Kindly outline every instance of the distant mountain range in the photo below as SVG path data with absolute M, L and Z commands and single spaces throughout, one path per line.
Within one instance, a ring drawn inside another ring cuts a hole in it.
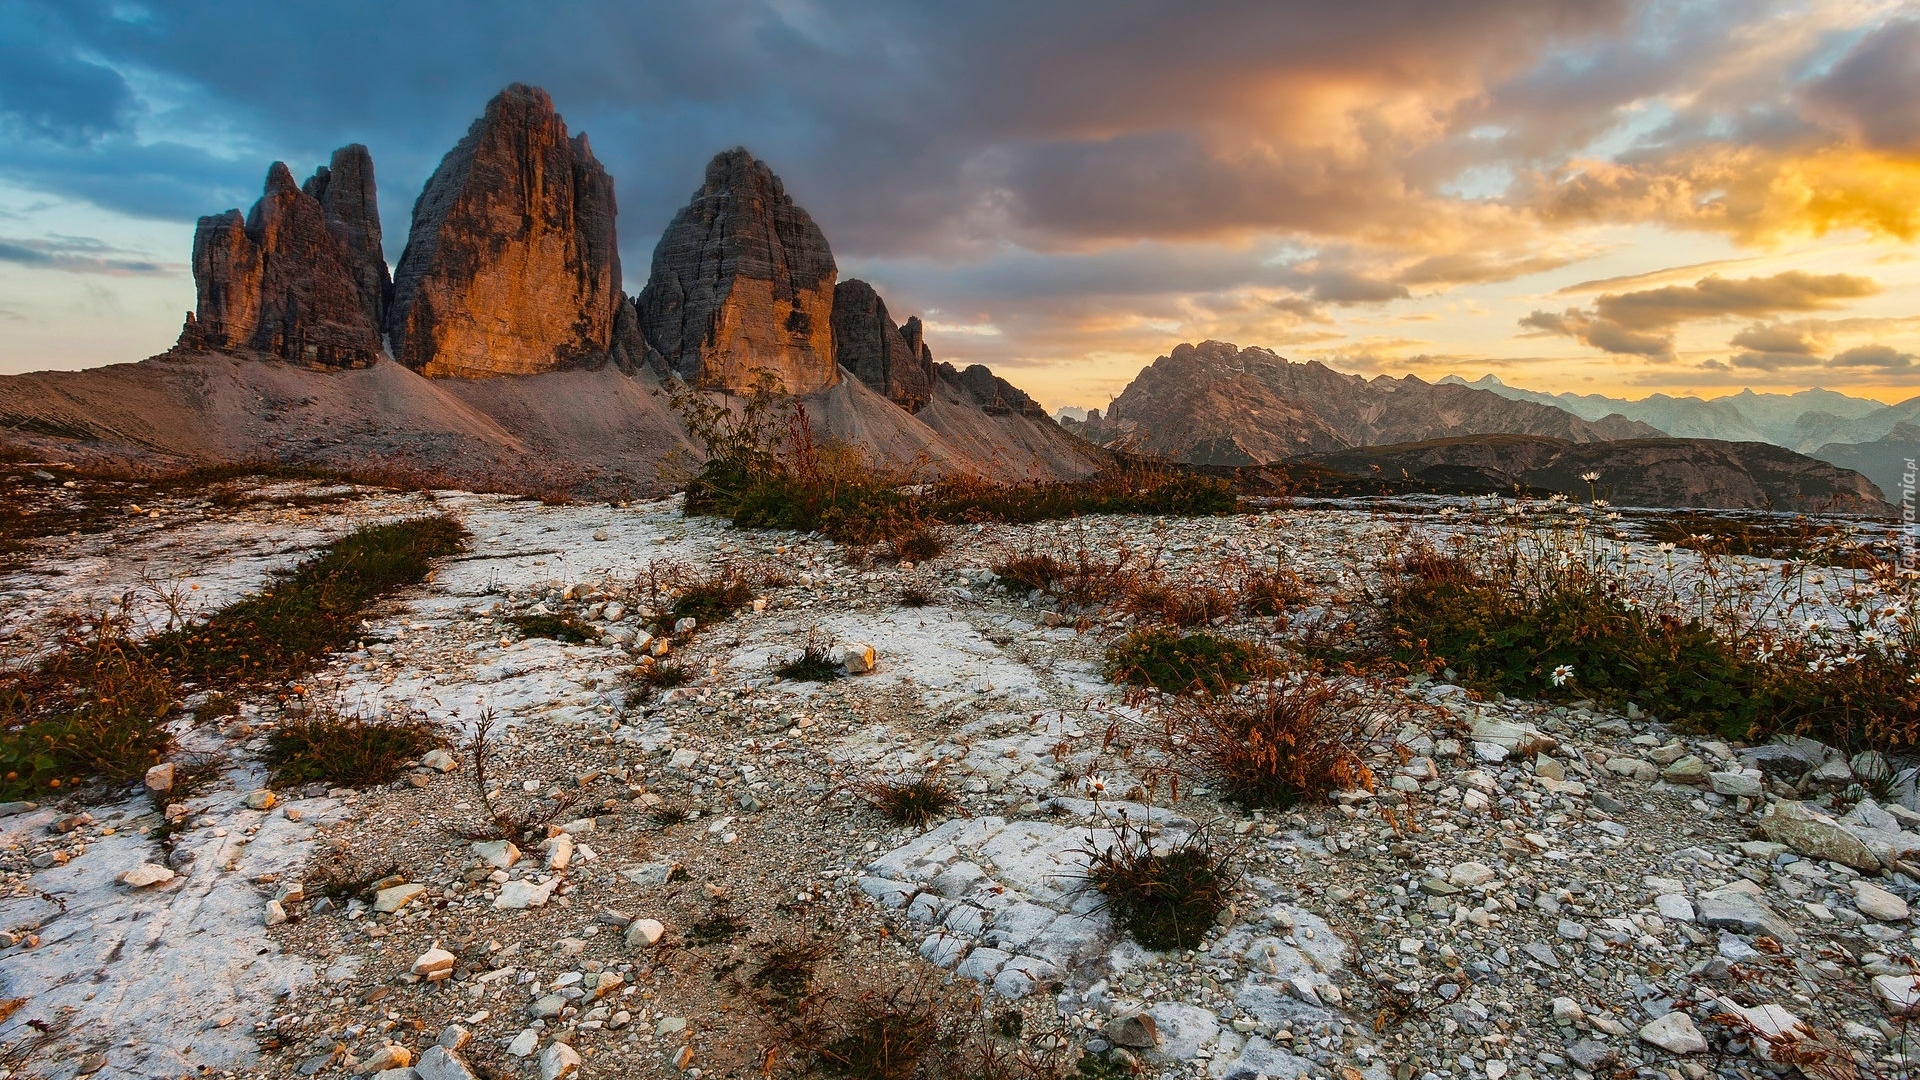
M 1298 463 L 1340 474 L 1407 482 L 1436 489 L 1488 492 L 1526 488 L 1589 495 L 1585 474 L 1600 473 L 1600 494 L 1626 505 L 1813 510 L 1883 514 L 1889 509 L 1872 483 L 1855 471 L 1750 437 L 1751 420 L 1731 439 L 1673 438 L 1646 419 L 1599 407 L 1606 399 L 1565 399 L 1514 391 L 1495 380 L 1469 384 L 1454 378 L 1430 384 L 1416 377 L 1366 377 L 1338 372 L 1317 361 L 1292 362 L 1267 349 L 1208 341 L 1178 346 L 1141 371 L 1104 412 L 1088 409 L 1080 420 L 1062 411 L 1061 426 L 1099 445 L 1196 465 L 1237 467 Z M 1753 412 L 1771 424 L 1793 408 L 1768 401 Z M 1868 414 L 1856 407 L 1816 395 L 1805 400 L 1836 406 L 1857 417 Z
M 1656 437 L 1662 432 L 1619 416 L 1586 420 L 1556 405 L 1519 401 L 1476 389 L 1428 383 L 1413 376 L 1366 378 L 1333 370 L 1318 361 L 1294 363 L 1266 349 L 1208 341 L 1178 346 L 1140 372 L 1102 415 L 1090 410 L 1085 420 L 1062 425 L 1096 443 L 1193 464 L 1238 465 L 1258 464 L 1347 448 L 1493 433 L 1540 435 L 1577 442 Z
M 1892 406 L 1819 388 L 1788 394 L 1756 393 L 1750 389 L 1715 399 L 1658 394 L 1635 400 L 1592 394 L 1550 394 L 1510 387 L 1491 374 L 1471 382 L 1449 375 L 1438 382 L 1483 390 L 1513 400 L 1555 405 L 1584 418 L 1595 419 L 1612 415 L 1640 421 L 1675 437 L 1767 442 L 1862 472 L 1895 500 L 1907 460 L 1914 457 L 1914 436 L 1897 432 L 1920 424 L 1920 395 Z

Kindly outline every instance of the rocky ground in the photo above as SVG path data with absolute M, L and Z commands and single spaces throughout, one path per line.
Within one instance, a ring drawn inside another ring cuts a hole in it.
M 754 975 L 783 949 L 811 948 L 822 994 L 909 991 L 973 997 L 1000 1037 L 1066 1058 L 1088 1051 L 1151 1076 L 1467 1078 L 1905 1075 L 1905 1011 L 1917 997 L 1908 902 L 1920 900 L 1920 814 L 1860 785 L 1879 766 L 1810 745 L 1743 747 L 1669 731 L 1651 717 L 1517 700 L 1483 701 L 1437 679 L 1355 681 L 1377 787 L 1283 815 L 1243 814 L 1201 789 L 1143 791 L 1156 703 L 1130 704 L 1100 676 L 1101 658 L 1125 617 L 1074 618 L 1000 588 L 988 567 L 1011 550 L 1123 551 L 1181 581 L 1200 581 L 1248 561 L 1292 567 L 1317 593 L 1291 620 L 1236 620 L 1222 630 L 1266 639 L 1340 621 L 1332 600 L 1389 542 L 1442 520 L 1393 508 L 1284 511 L 1196 521 L 1116 519 L 948 530 L 949 551 L 922 566 L 856 562 L 829 541 L 684 518 L 675 502 L 571 507 L 460 493 L 406 495 L 289 484 L 234 505 L 177 493 L 103 531 L 53 539 L 0 583 L 0 659 L 22 664 L 45 649 L 62 617 L 123 601 L 150 628 L 231 601 L 355 525 L 434 507 L 463 517 L 472 549 L 366 623 L 364 640 L 313 678 L 183 728 L 181 762 L 217 760 L 215 777 L 186 796 L 0 807 L 0 1076 L 597 1077 L 765 1076 L 792 1063 Z M 1198 949 L 1149 953 L 1118 934 L 1082 874 L 1116 827 L 1142 828 L 1163 845 L 1205 829 L 1241 866 L 1230 912 Z M 264 789 L 261 736 L 284 710 L 421 713 L 448 726 L 449 743 L 397 784 L 360 790 Z M 763 582 L 751 610 L 680 634 L 661 624 L 661 587 L 724 566 Z M 869 804 L 875 785 L 932 772 L 959 792 L 959 805 L 922 828 L 892 825 Z M 812 637 L 872 671 L 822 683 L 792 682 L 771 671 Z M 523 638 L 506 617 L 565 612 L 595 627 L 592 645 Z M 650 694 L 632 676 L 642 654 L 689 672 L 685 686 Z M 541 823 L 544 844 L 503 842 L 490 811 Z M 183 827 L 170 855 L 154 841 L 168 804 Z

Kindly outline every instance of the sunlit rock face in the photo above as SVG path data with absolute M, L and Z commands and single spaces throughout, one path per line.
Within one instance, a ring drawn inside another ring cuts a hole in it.
M 836 265 L 824 235 L 804 209 L 795 204 L 772 171 L 743 148 L 720 153 L 709 163 L 702 186 L 672 220 L 655 250 L 650 279 L 637 301 L 644 340 L 679 376 L 704 387 L 748 390 L 768 375 L 790 393 L 807 393 L 838 382 L 833 327 Z
M 595 159 L 584 134 L 572 138 L 545 91 L 516 83 L 492 99 L 466 136 L 441 162 L 415 205 L 407 246 L 396 270 L 388 333 L 395 360 L 426 375 L 474 378 L 596 366 L 610 358 L 627 364 L 638 347 L 636 328 L 622 291 L 615 227 L 616 209 L 611 178 Z
M 364 188 L 351 199 L 339 199 L 331 209 L 295 182 L 285 163 L 275 162 L 269 170 L 263 195 L 244 218 L 237 209 L 199 219 L 192 254 L 198 306 L 181 343 L 192 348 L 253 352 L 319 367 L 355 367 L 369 365 L 382 354 L 376 312 L 381 299 L 381 283 L 367 274 L 357 240 L 341 238 L 371 236 L 377 253 L 379 226 L 369 161 L 362 146 L 336 152 L 335 162 L 349 161 L 364 169 Z M 330 218 L 338 220 L 339 234 L 330 225 Z M 373 292 L 362 292 L 363 277 Z

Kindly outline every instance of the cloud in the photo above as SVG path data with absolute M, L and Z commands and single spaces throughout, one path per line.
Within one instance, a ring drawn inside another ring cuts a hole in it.
M 1849 348 L 1824 359 L 1818 355 L 1800 351 L 1752 350 L 1734 355 L 1726 362 L 1731 368 L 1775 372 L 1817 369 L 1882 374 L 1915 370 L 1918 357 L 1884 344 L 1872 344 Z
M 1872 279 L 1846 274 L 1812 274 L 1800 271 L 1789 271 L 1770 276 L 1733 279 L 1710 275 L 1689 286 L 1667 286 L 1649 290 L 1599 296 L 1592 307 L 1599 317 L 1636 330 L 1666 329 L 1686 321 L 1731 316 L 1758 316 L 1779 312 L 1813 311 L 1833 307 L 1836 301 L 1874 295 L 1880 288 Z
M 1823 339 L 1808 328 L 1776 324 L 1760 324 L 1756 323 L 1737 333 L 1730 341 L 1731 345 L 1756 352 L 1789 355 L 1812 356 L 1823 350 Z
M 1634 330 L 1577 308 L 1570 308 L 1558 313 L 1538 309 L 1519 320 L 1522 327 L 1574 338 L 1590 346 L 1612 354 L 1637 356 L 1656 361 L 1669 361 L 1675 358 L 1673 343 L 1669 335 Z
M 1835 355 L 1829 362 L 1829 367 L 1869 369 L 1885 371 L 1897 370 L 1902 371 L 1913 370 L 1919 357 L 1911 353 L 1902 352 L 1888 345 L 1874 344 L 1847 349 Z
M 1570 308 L 1558 313 L 1538 309 L 1519 321 L 1523 328 L 1573 338 L 1610 354 L 1639 356 L 1658 361 L 1674 360 L 1674 329 L 1684 322 L 1737 316 L 1754 317 L 1783 312 L 1802 312 L 1829 309 L 1840 301 L 1874 295 L 1880 287 L 1873 279 L 1851 275 L 1788 271 L 1770 276 L 1730 279 L 1711 274 L 1690 285 L 1675 285 L 1640 291 L 1599 295 L 1590 309 Z M 1794 363 L 1792 357 L 1808 357 L 1818 346 L 1809 338 L 1810 330 L 1757 324 L 1737 333 L 1731 344 L 1748 349 L 1732 363 L 1771 370 Z
M 9 4 L 0 9 L 0 18 L 8 23 L 8 32 L 0 35 L 0 132 L 12 138 L 38 138 L 68 145 L 89 143 L 108 133 L 123 131 L 136 97 L 125 79 L 109 66 L 79 56 L 74 49 L 48 39 L 56 21 L 19 4 Z
M 1860 142 L 1877 149 L 1911 154 L 1920 151 L 1920 21 L 1906 19 L 1888 23 L 1866 35 L 1824 76 L 1804 87 L 1803 98 L 1811 113 L 1850 132 Z
M 166 263 L 135 256 L 90 237 L 12 238 L 0 237 L 0 262 L 68 272 L 119 275 L 168 275 L 184 272 L 187 268 L 183 263 Z

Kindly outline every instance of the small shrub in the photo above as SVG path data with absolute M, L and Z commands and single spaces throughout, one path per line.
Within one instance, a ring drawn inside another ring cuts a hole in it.
M 324 896 L 340 904 L 356 899 L 366 902 L 372 902 L 381 883 L 396 874 L 399 863 L 385 860 L 369 861 L 357 858 L 343 851 L 335 851 L 317 862 L 304 877 L 305 889 L 316 898 Z
M 1102 849 L 1089 851 L 1088 880 L 1117 925 L 1145 948 L 1160 951 L 1197 947 L 1227 905 L 1234 878 L 1225 856 L 1214 848 L 1203 832 L 1194 832 L 1170 847 L 1155 850 L 1146 836 L 1124 822 L 1114 832 L 1113 843 Z
M 1260 669 L 1265 659 L 1260 650 L 1248 643 L 1203 632 L 1184 634 L 1164 628 L 1136 631 L 1120 639 L 1108 650 L 1106 670 L 1109 678 L 1116 683 L 1155 688 L 1172 694 L 1199 689 L 1217 694 L 1247 681 Z
M 682 823 L 688 819 L 688 811 L 681 807 L 663 804 L 649 812 L 648 817 L 654 824 L 663 828 L 669 828 Z
M 887 821 L 916 828 L 923 828 L 958 804 L 958 796 L 933 770 L 916 777 L 904 780 L 871 781 L 859 786 L 858 791 Z
M 919 563 L 933 559 L 945 550 L 945 543 L 929 529 L 919 527 L 890 538 L 888 542 L 897 561 Z
M 1172 751 L 1195 762 L 1199 772 L 1230 800 L 1248 810 L 1286 809 L 1300 802 L 1322 799 L 1329 791 L 1373 786 L 1373 776 L 1359 754 L 1358 712 L 1334 684 L 1315 676 L 1270 679 L 1248 693 L 1204 698 L 1176 709 L 1169 729 L 1182 737 Z
M 728 943 L 734 939 L 739 927 L 739 919 L 725 911 L 714 913 L 688 926 L 685 936 L 686 943 L 694 948 Z
M 775 667 L 773 672 L 777 677 L 794 681 L 825 682 L 836 680 L 844 674 L 834 653 L 831 638 L 814 631 L 809 631 L 800 651 Z
M 815 941 L 803 941 L 797 943 L 777 942 L 767 948 L 747 979 L 747 986 L 766 995 L 776 1004 L 790 1008 L 807 996 L 817 965 L 830 954 L 826 943 Z
M 137 779 L 175 745 L 170 724 L 176 713 L 177 686 L 168 672 L 145 651 L 127 642 L 118 619 L 103 615 L 88 635 L 74 634 L 54 656 L 35 670 L 0 675 L 0 796 L 11 799 L 70 789 L 88 776 L 120 781 Z
M 1130 552 L 1122 551 L 1114 559 L 1105 559 L 1083 549 L 1063 558 L 1050 552 L 1011 552 L 992 568 L 1003 586 L 1015 594 L 1037 590 L 1071 605 L 1089 607 L 1124 593 L 1133 583 Z
M 642 663 L 633 669 L 632 676 L 644 695 L 650 695 L 684 685 L 689 681 L 689 676 L 683 665 L 662 660 L 655 660 L 650 663 Z
M 1241 577 L 1238 588 L 1240 602 L 1250 614 L 1267 617 L 1277 617 L 1312 600 L 1312 592 L 1291 570 L 1280 568 L 1275 570 L 1249 569 Z
M 1177 626 L 1190 627 L 1203 625 L 1232 614 L 1235 606 L 1234 598 L 1222 590 L 1210 586 L 1195 584 L 1174 585 L 1163 581 L 1139 583 L 1129 590 L 1126 600 L 1126 609 L 1142 618 L 1158 620 Z
M 812 1056 L 820 1072 L 853 1080 L 909 1080 L 922 1075 L 922 1067 L 934 1056 L 942 1041 L 939 1015 L 934 1003 L 923 996 L 897 991 L 889 995 L 865 994 L 825 1024 L 817 1036 Z
M 897 597 L 899 604 L 904 607 L 917 608 L 928 606 L 934 602 L 934 595 L 922 586 L 913 585 L 902 588 Z
M 722 572 L 696 581 L 677 596 L 669 612 L 670 621 L 693 617 L 699 625 L 720 621 L 751 605 L 754 598 L 754 587 L 746 580 L 730 571 Z
M 339 786 L 358 787 L 389 782 L 410 768 L 418 758 L 442 742 L 439 727 L 422 718 L 372 720 L 327 709 L 282 721 L 269 736 L 263 759 L 269 767 L 271 781 L 279 786 L 321 782 Z
M 569 644 L 588 644 L 595 640 L 591 628 L 571 616 L 562 614 L 531 614 L 512 617 L 508 621 L 526 638 L 540 638 L 554 640 Z

